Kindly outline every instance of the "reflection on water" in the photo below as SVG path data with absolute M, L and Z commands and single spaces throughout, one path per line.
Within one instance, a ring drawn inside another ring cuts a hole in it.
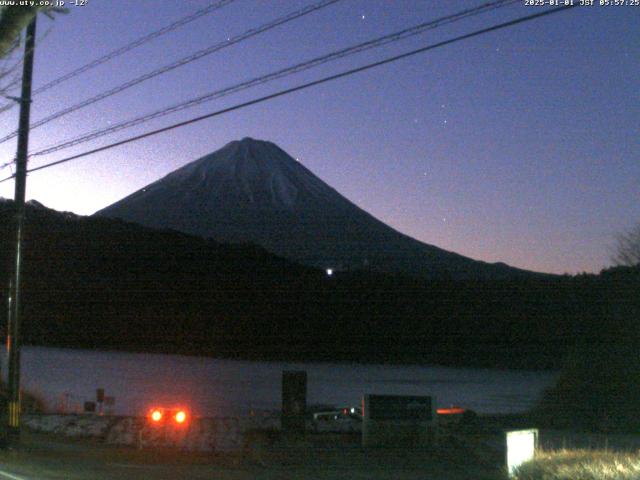
M 188 405 L 195 415 L 230 415 L 251 410 L 277 410 L 280 406 L 281 371 L 291 369 L 308 371 L 308 400 L 309 404 L 350 405 L 359 404 L 362 393 L 422 395 L 435 395 L 439 406 L 458 405 L 485 413 L 522 411 L 531 406 L 543 390 L 552 383 L 556 374 L 545 372 L 528 372 L 417 366 L 392 366 L 378 365 L 236 361 L 174 355 L 144 354 L 34 347 L 23 347 L 21 361 L 23 389 L 33 392 L 44 400 L 49 410 L 81 408 L 85 400 L 95 400 L 95 388 L 105 388 L 105 395 L 115 397 L 115 404 L 112 408 L 114 414 L 141 414 L 153 405 Z M 2 349 L 3 360 L 2 365 L 6 367 L 6 355 Z M 5 377 L 7 368 L 1 368 Z

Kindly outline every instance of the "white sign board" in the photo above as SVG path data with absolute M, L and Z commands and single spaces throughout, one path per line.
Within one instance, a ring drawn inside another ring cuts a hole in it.
M 534 457 L 538 439 L 538 429 L 530 429 L 528 430 L 522 430 L 506 432 L 507 464 L 507 469 L 510 476 L 513 474 L 515 469 L 523 463 L 533 459 Z

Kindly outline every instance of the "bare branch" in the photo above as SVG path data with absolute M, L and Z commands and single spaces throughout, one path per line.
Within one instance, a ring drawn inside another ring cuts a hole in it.
M 616 247 L 612 259 L 615 264 L 621 266 L 633 266 L 640 265 L 640 223 L 634 227 L 634 228 L 627 232 L 616 235 Z

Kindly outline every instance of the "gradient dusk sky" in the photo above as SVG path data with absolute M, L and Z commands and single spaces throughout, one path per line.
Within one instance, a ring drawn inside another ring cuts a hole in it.
M 394 228 L 424 242 L 487 262 L 501 261 L 520 268 L 557 273 L 596 272 L 609 265 L 615 234 L 629 229 L 640 220 L 640 6 L 597 6 L 576 8 L 421 54 L 384 66 L 33 174 L 28 177 L 27 196 L 55 209 L 89 215 L 179 167 L 244 136 L 273 141 L 350 200 Z M 485 3 L 477 0 L 344 0 L 144 83 L 32 131 L 29 150 L 36 151 L 48 145 L 388 33 Z M 34 89 L 110 51 L 212 3 L 208 0 L 88 0 L 86 6 L 69 6 L 69 14 L 53 20 L 39 17 L 34 79 Z M 318 0 L 239 0 L 33 98 L 32 122 L 172 61 L 313 3 Z M 471 18 L 155 120 L 129 130 L 44 157 L 32 158 L 32 167 L 363 64 L 547 8 L 528 6 L 523 2 Z M 17 128 L 16 108 L 0 115 L 0 137 Z M 0 164 L 15 156 L 15 139 L 0 145 Z M 0 183 L 0 196 L 13 198 L 13 182 Z

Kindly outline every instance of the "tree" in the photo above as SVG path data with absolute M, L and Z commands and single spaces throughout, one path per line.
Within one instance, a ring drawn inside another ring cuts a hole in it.
M 640 432 L 640 381 L 640 330 L 637 325 L 640 314 L 640 265 L 612 267 L 595 276 L 574 276 L 572 293 L 579 307 L 572 349 L 565 359 L 565 364 L 554 386 L 544 393 L 535 412 L 538 423 L 546 427 L 559 429 L 576 428 L 591 431 L 603 431 Z
M 18 90 L 20 85 L 22 58 L 17 55 L 22 30 L 28 25 L 38 12 L 42 12 L 53 20 L 53 13 L 68 13 L 68 9 L 57 7 L 13 6 L 0 6 L 0 96 L 12 100 L 0 107 L 0 113 L 9 110 L 17 104 L 16 100 L 17 93 L 11 94 L 12 90 Z
M 19 84 L 19 71 L 20 61 L 16 61 L 12 58 L 18 47 L 20 42 L 20 34 L 37 13 L 38 9 L 35 7 L 14 7 L 4 6 L 0 8 L 0 59 L 2 59 L 0 66 L 0 95 L 7 96 L 11 90 Z
M 53 13 L 69 13 L 66 8 L 46 6 L 0 6 L 0 59 L 8 56 L 15 48 L 18 45 L 21 32 L 25 28 L 38 12 L 44 12 L 49 18 L 53 18 Z
M 11 53 L 16 47 L 21 32 L 29 23 L 37 13 L 39 9 L 38 7 L 18 6 L 11 7 L 5 6 L 0 8 L 0 59 Z
M 616 247 L 612 259 L 615 264 L 621 266 L 633 266 L 640 265 L 640 223 L 627 232 L 616 235 Z

